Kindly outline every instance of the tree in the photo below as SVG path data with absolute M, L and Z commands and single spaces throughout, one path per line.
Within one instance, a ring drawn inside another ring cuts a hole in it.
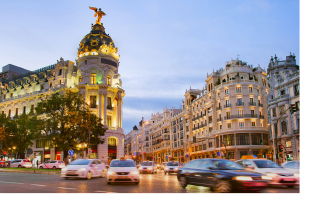
M 104 135 L 106 128 L 101 123 L 101 118 L 99 118 L 94 114 L 90 113 L 90 122 L 89 117 L 90 109 L 84 105 L 84 99 L 79 92 L 73 92 L 69 89 L 65 89 L 57 92 L 50 96 L 41 100 L 35 109 L 38 116 L 42 118 L 41 126 L 42 134 L 41 140 L 49 141 L 52 147 L 55 147 L 59 150 L 64 152 L 64 160 L 67 156 L 68 150 L 71 149 L 78 150 L 78 144 L 82 142 L 87 142 L 89 137 L 88 127 L 91 131 L 90 138 L 90 144 L 95 145 L 105 143 L 100 137 Z

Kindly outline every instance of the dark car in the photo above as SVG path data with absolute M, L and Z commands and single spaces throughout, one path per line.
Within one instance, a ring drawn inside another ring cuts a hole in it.
M 267 182 L 261 178 L 261 174 L 253 172 L 245 171 L 240 165 L 233 162 L 229 160 L 221 159 L 212 159 L 198 159 L 188 162 L 184 167 L 180 167 L 177 174 L 177 177 L 180 183 L 181 187 L 185 188 L 188 184 L 200 186 L 207 186 L 214 190 L 214 189 L 220 192 L 230 192 L 238 190 L 254 190 L 258 191 L 263 189 L 267 187 Z

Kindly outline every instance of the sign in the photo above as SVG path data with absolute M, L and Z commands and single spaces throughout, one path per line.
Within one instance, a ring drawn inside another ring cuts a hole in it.
M 166 156 L 166 159 L 168 159 L 168 156 Z
M 217 156 L 220 156 L 220 152 L 217 152 Z
M 73 150 L 69 150 L 68 153 L 71 157 L 72 156 L 74 155 L 74 151 Z
M 186 158 L 189 158 L 189 156 L 190 155 L 186 154 Z
M 91 148 L 89 148 L 88 151 L 88 155 L 91 155 Z

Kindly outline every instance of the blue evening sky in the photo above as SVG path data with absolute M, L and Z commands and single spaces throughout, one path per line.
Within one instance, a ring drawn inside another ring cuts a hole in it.
M 267 68 L 270 58 L 276 54 L 282 60 L 291 52 L 296 55 L 298 64 L 300 64 L 299 35 L 299 0 L 228 0 L 206 1 L 202 0 L 194 1 L 181 0 L 169 1 L 134 1 L 130 0 L 114 1 L 77 1 L 0 1 L 1 12 L 0 17 L 1 22 L 0 33 L 0 66 L 2 67 L 10 63 L 29 70 L 33 70 L 53 64 L 61 57 L 67 60 L 75 61 L 80 41 L 91 29 L 91 23 L 95 23 L 94 12 L 88 6 L 101 8 L 107 15 L 101 18 L 107 32 L 113 39 L 120 55 L 120 65 L 119 70 L 126 93 L 123 106 L 123 125 L 126 134 L 130 132 L 133 126 L 138 124 L 142 117 L 149 118 L 153 112 L 162 112 L 164 107 L 170 107 L 180 108 L 186 88 L 203 89 L 207 73 L 225 66 L 225 62 L 238 58 L 256 67 L 259 63 L 262 68 Z

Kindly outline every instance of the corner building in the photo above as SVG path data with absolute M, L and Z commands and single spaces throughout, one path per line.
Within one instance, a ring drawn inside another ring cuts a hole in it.
M 49 96 L 60 89 L 69 88 L 76 92 L 80 92 L 85 99 L 85 104 L 90 104 L 91 111 L 102 119 L 103 124 L 108 128 L 103 137 L 105 143 L 92 148 L 92 153 L 91 157 L 98 158 L 106 163 L 110 160 L 124 156 L 124 132 L 122 128 L 122 100 L 125 95 L 118 70 L 119 64 L 119 56 L 113 41 L 109 35 L 105 33 L 105 29 L 102 23 L 97 23 L 91 27 L 91 32 L 82 39 L 79 46 L 76 64 L 71 61 L 66 61 L 62 58 L 55 64 L 33 71 L 26 71 L 22 74 L 0 79 L 1 81 L 1 91 L 0 112 L 10 117 L 24 113 L 28 113 L 35 108 L 41 97 Z M 33 154 L 27 156 L 33 158 L 37 158 L 42 162 L 45 160 L 59 160 L 63 158 L 64 153 L 55 148 L 49 148 L 49 144 L 43 144 L 35 142 L 33 148 Z M 13 71 L 8 70 L 6 65 L 6 76 L 10 76 L 10 72 L 17 73 Z M 11 64 L 11 69 L 19 70 L 19 68 Z

